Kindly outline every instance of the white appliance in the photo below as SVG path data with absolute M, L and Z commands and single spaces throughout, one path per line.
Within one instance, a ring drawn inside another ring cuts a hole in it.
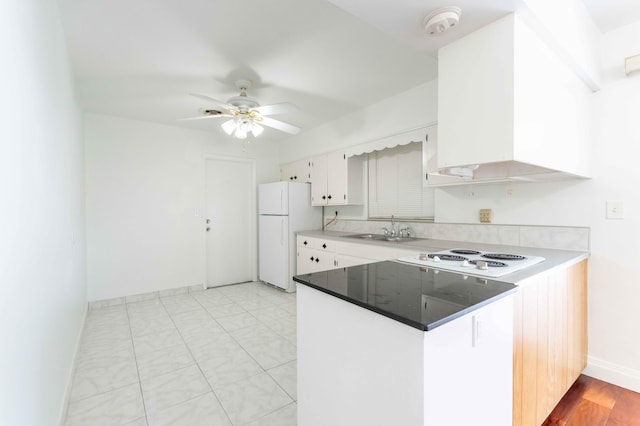
M 545 258 L 537 256 L 526 256 L 517 254 L 490 252 L 486 252 L 468 249 L 452 249 L 444 251 L 426 254 L 426 253 L 398 259 L 398 260 L 419 265 L 477 276 L 488 277 L 498 277 L 527 268 L 538 263 L 543 262 Z
M 276 182 L 259 185 L 259 279 L 284 289 L 289 292 L 293 292 L 296 288 L 292 278 L 296 273 L 296 232 L 300 231 L 321 229 L 322 223 L 322 208 L 311 206 L 311 185 L 307 183 L 291 182 Z

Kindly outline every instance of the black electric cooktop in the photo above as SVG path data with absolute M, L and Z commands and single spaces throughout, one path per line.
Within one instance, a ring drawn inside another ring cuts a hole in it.
M 386 261 L 369 264 L 294 276 L 295 281 L 424 331 L 428 331 L 501 298 L 516 291 L 517 286 L 504 282 L 391 261 Z

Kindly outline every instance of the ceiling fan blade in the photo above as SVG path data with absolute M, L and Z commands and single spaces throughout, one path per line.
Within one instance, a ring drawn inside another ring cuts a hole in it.
M 288 133 L 293 134 L 297 134 L 301 130 L 299 127 L 277 120 L 267 117 L 261 117 L 260 123 L 266 126 Z
M 210 115 L 204 115 L 195 117 L 191 117 L 178 119 L 178 121 L 185 121 L 196 120 L 213 118 L 228 117 L 233 117 L 233 115 L 229 114 L 212 114 Z
M 265 105 L 255 108 L 260 114 L 264 116 L 269 115 L 285 113 L 294 112 L 298 111 L 298 107 L 296 105 L 286 102 L 282 102 L 284 103 L 280 103 Z
M 190 93 L 190 95 L 204 100 L 208 102 L 212 103 L 219 107 L 224 109 L 225 111 L 229 111 L 234 107 L 226 103 L 205 95 Z

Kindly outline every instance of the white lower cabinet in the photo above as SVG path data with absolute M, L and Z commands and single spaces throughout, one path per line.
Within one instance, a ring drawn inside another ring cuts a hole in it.
M 341 254 L 335 254 L 335 268 L 343 268 L 376 262 L 378 260 L 375 260 L 364 258 L 347 255 Z
M 334 269 L 335 255 L 334 253 L 320 250 L 303 247 L 298 247 L 297 258 L 297 274 L 303 274 L 317 272 L 327 270 Z
M 326 239 L 299 235 L 297 238 L 297 274 L 303 274 L 310 273 L 358 265 L 370 263 L 382 260 L 386 260 L 394 258 L 394 249 L 390 248 L 350 243 L 344 243 Z M 352 253 L 357 253 L 362 256 L 353 256 Z
M 297 275 L 347 267 L 394 259 L 419 253 L 419 250 L 388 246 L 380 246 L 372 244 L 362 244 L 332 240 L 323 238 L 297 235 Z
M 484 425 L 511 426 L 513 323 L 513 299 L 506 297 L 427 332 L 422 331 L 306 286 L 299 284 L 297 292 L 298 314 L 297 318 L 298 340 L 298 424 L 306 426 L 387 425 L 419 426 L 428 425 Z

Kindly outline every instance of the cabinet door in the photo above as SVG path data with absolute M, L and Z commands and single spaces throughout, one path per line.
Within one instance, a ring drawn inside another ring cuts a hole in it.
M 327 155 L 322 155 L 313 158 L 311 161 L 311 186 L 312 198 L 311 202 L 313 206 L 321 206 L 327 204 Z
M 290 181 L 295 172 L 294 171 L 295 166 L 294 163 L 289 163 L 287 164 L 282 164 L 280 167 L 280 181 Z
M 327 204 L 332 205 L 337 205 L 346 204 L 347 196 L 347 163 L 345 154 L 341 151 L 337 151 L 327 154 Z
M 290 181 L 307 183 L 310 182 L 310 160 L 306 159 L 302 159 L 294 162 L 281 165 L 280 174 L 280 181 Z
M 334 253 L 325 252 L 318 250 L 299 247 L 297 253 L 297 274 L 303 274 L 335 269 L 334 259 Z
M 437 126 L 430 126 L 425 129 L 425 134 L 422 141 L 423 171 L 422 182 L 424 187 L 448 185 L 459 183 L 464 180 L 458 176 L 442 175 L 438 173 L 437 163 L 438 157 L 438 149 Z

